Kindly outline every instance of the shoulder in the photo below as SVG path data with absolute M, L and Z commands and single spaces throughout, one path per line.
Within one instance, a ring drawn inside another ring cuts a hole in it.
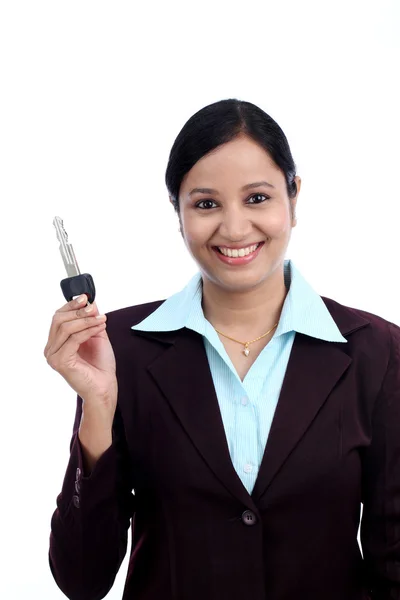
M 133 339 L 133 333 L 132 326 L 138 324 L 163 304 L 166 300 L 159 300 L 141 304 L 135 305 L 111 311 L 105 313 L 107 317 L 106 326 L 106 330 L 114 350 L 118 347 L 126 347 L 126 344 L 131 344 Z
M 165 301 L 165 299 L 161 300 L 158 300 L 142 304 L 130 306 L 105 313 L 107 317 L 107 325 L 114 330 L 120 330 L 118 331 L 130 330 L 132 326 L 138 324 L 161 306 Z
M 400 326 L 378 315 L 371 312 L 339 303 L 339 302 L 327 297 L 321 296 L 321 297 L 333 318 L 338 315 L 346 314 L 350 316 L 361 317 L 370 322 L 375 328 L 387 330 L 389 328 L 394 328 L 400 331 Z
M 349 342 L 357 345 L 367 354 L 380 350 L 384 352 L 388 358 L 395 355 L 400 356 L 400 327 L 399 325 L 371 312 L 357 308 L 344 305 L 330 298 L 321 296 L 328 310 L 340 329 L 342 334 L 346 336 Z
M 132 356 L 135 356 L 135 365 L 138 361 L 141 355 L 144 360 L 148 360 L 157 349 L 154 347 L 149 351 L 149 342 L 146 336 L 138 335 L 131 327 L 141 322 L 163 304 L 166 300 L 155 300 L 155 301 L 122 308 L 105 313 L 107 317 L 106 326 L 106 332 L 113 348 L 116 359 L 120 369 L 126 365 L 129 371 L 132 367 Z

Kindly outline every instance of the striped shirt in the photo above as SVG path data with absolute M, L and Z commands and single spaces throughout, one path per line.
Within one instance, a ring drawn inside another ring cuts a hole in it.
M 215 329 L 205 317 L 202 308 L 202 277 L 199 271 L 181 291 L 166 299 L 160 307 L 139 323 L 133 326 L 132 330 L 153 331 L 172 331 L 186 327 L 202 335 L 221 414 L 232 463 L 245 488 L 251 494 L 256 480 L 283 382 L 296 332 L 331 342 L 346 342 L 321 298 L 306 281 L 295 266 L 292 260 L 284 260 L 284 279 L 287 293 L 275 333 L 251 366 L 242 382 Z

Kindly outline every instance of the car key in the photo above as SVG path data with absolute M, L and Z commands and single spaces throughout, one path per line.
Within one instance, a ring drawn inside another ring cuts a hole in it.
M 93 279 L 91 275 L 87 273 L 81 274 L 78 266 L 72 245 L 68 241 L 68 236 L 64 228 L 63 221 L 60 217 L 55 217 L 53 221 L 57 234 L 57 238 L 60 243 L 59 249 L 61 254 L 68 277 L 62 280 L 60 283 L 63 294 L 66 300 L 69 301 L 82 294 L 86 294 L 88 298 L 88 303 L 94 303 L 96 293 Z

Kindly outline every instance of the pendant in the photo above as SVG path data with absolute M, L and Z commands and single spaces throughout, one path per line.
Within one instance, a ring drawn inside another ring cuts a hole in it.
M 249 355 L 250 351 L 248 347 L 246 345 L 243 351 L 244 355 L 247 357 Z

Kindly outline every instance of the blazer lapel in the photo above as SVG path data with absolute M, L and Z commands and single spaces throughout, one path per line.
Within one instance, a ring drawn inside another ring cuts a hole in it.
M 165 342 L 170 342 L 169 347 L 159 355 L 157 359 L 149 365 L 148 370 L 189 436 L 208 465 L 228 491 L 250 508 L 256 509 L 251 498 L 235 470 L 230 455 L 217 397 L 202 338 L 200 335 L 187 328 L 174 332 L 156 333 L 139 331 L 135 333 Z
M 335 385 L 352 363 L 352 359 L 347 352 L 347 345 L 342 343 L 333 343 L 299 333 L 296 333 L 284 380 L 260 467 L 259 473 L 251 496 L 256 503 L 266 491 L 301 437 L 304 435 L 330 394 Z M 328 298 L 321 296 L 340 332 L 345 337 L 371 323 L 360 314 Z
M 351 363 L 352 359 L 338 345 L 296 333 L 287 369 L 265 449 L 258 476 L 252 495 L 255 502 L 263 495 L 295 446 L 304 434 L 327 399 L 332 389 Z

